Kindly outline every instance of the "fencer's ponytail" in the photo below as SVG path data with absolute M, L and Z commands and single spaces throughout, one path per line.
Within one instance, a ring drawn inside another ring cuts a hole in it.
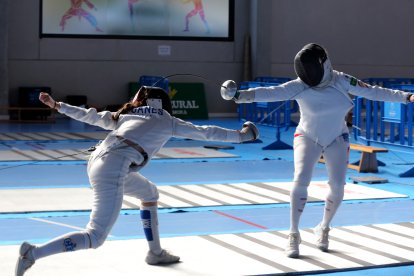
M 130 112 L 133 109 L 139 106 L 143 105 L 143 95 L 146 94 L 140 91 L 146 91 L 146 87 L 144 86 L 142 86 L 138 91 L 135 96 L 132 100 L 124 104 L 117 112 L 113 113 L 112 114 L 112 119 L 116 121 L 118 121 L 119 118 L 121 114 L 126 114 Z
M 119 118 L 121 114 L 125 114 L 129 113 L 132 109 L 136 107 L 136 105 L 130 102 L 128 102 L 124 104 L 116 113 L 112 113 L 112 119 L 116 121 L 118 121 Z

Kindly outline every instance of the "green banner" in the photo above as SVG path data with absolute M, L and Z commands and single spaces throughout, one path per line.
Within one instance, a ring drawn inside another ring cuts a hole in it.
M 179 118 L 184 119 L 208 119 L 208 115 L 205 95 L 203 83 L 169 83 L 169 94 L 172 103 L 173 115 Z

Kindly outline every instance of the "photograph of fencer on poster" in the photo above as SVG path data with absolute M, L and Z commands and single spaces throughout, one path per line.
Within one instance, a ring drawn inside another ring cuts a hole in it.
M 117 38 L 123 37 L 127 38 L 158 39 L 233 40 L 234 0 L 115 0 L 41 0 L 40 37 L 90 37 L 95 38 L 99 37 L 106 38 L 110 37 Z

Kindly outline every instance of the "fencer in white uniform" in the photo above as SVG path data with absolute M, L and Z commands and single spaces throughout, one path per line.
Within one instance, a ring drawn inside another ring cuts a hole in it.
M 294 135 L 294 184 L 291 194 L 290 232 L 286 255 L 295 258 L 299 257 L 299 245 L 301 241 L 299 227 L 300 217 L 307 201 L 307 189 L 312 177 L 313 170 L 321 155 L 325 158 L 329 182 L 329 191 L 326 198 L 323 219 L 314 230 L 317 246 L 322 251 L 328 251 L 330 223 L 343 199 L 349 152 L 349 133 L 345 118 L 354 105 L 349 95 L 361 96 L 371 100 L 405 103 L 414 101 L 414 97 L 410 93 L 369 85 L 349 75 L 333 70 L 327 52 L 322 46 L 313 43 L 304 46 L 296 55 L 294 61 L 294 67 L 298 78 L 283 84 L 276 86 L 251 88 L 246 90 L 237 90 L 237 86 L 234 81 L 229 80 L 224 83 L 221 90 L 222 97 L 227 100 L 233 100 L 237 103 L 266 102 L 296 100 L 300 110 L 300 119 Z
M 56 102 L 48 93 L 41 93 L 39 98 L 43 103 L 76 120 L 104 128 L 111 131 L 91 155 L 88 164 L 87 170 L 94 197 L 90 220 L 85 230 L 69 233 L 56 238 L 42 245 L 36 246 L 26 242 L 21 245 L 16 266 L 16 276 L 20 276 L 40 258 L 59 253 L 99 247 L 104 243 L 119 215 L 121 209 L 124 194 L 140 199 L 142 204 L 140 211 L 144 232 L 149 245 L 149 250 L 145 260 L 150 265 L 174 263 L 180 261 L 178 257 L 161 248 L 158 229 L 157 208 L 157 201 L 159 196 L 156 185 L 138 172 L 165 144 L 172 137 L 178 137 L 199 140 L 219 141 L 239 143 L 256 139 L 259 134 L 254 124 L 249 122 L 245 123 L 240 131 L 210 125 L 200 126 L 179 119 L 171 115 L 171 102 L 166 92 L 160 88 L 152 87 L 141 87 L 133 100 L 127 103 L 116 113 L 106 111 L 98 112 L 93 108 L 87 109 L 70 105 L 62 102 Z

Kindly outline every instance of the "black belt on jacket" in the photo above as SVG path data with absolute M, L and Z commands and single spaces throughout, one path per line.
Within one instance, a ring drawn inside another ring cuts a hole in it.
M 133 163 L 132 166 L 145 166 L 148 161 L 148 157 L 149 159 L 147 152 L 138 144 L 121 136 L 116 136 L 116 137 L 129 146 L 133 148 L 139 152 L 142 156 L 144 159 L 142 163 L 138 165 L 138 164 Z

